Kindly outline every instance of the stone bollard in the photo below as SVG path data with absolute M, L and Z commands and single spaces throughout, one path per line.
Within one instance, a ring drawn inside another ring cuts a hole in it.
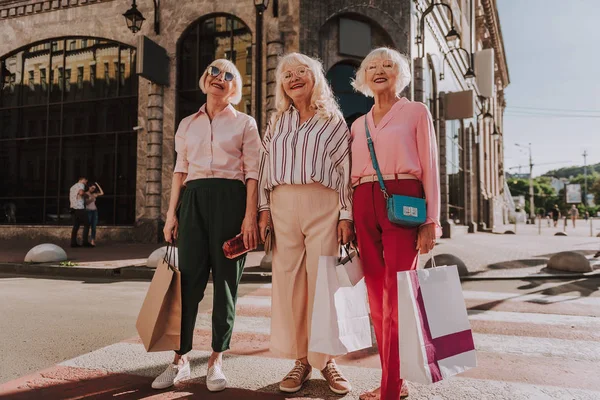
M 513 234 L 511 235 L 517 234 L 513 231 L 511 230 L 507 230 L 503 233 L 506 234 Z
M 555 270 L 571 272 L 592 272 L 593 270 L 589 261 L 586 257 L 579 253 L 570 251 L 565 251 L 553 255 L 548 261 L 547 268 Z
M 64 249 L 57 245 L 53 244 L 46 243 L 35 246 L 29 250 L 25 257 L 24 262 L 38 263 L 57 262 L 67 261 L 67 255 Z
M 433 256 L 436 266 L 445 266 L 456 265 L 458 272 L 461 277 L 470 275 L 465 263 L 458 257 L 451 254 L 440 254 Z M 426 262 L 425 267 L 426 269 L 432 267 L 432 260 L 430 259 Z
M 167 245 L 159 248 L 152 252 L 147 261 L 146 266 L 150 268 L 156 268 L 160 262 L 164 259 L 166 253 Z M 174 255 L 174 267 L 178 267 L 178 252 L 175 248 Z
M 566 232 L 557 232 L 553 235 L 556 236 L 568 236 Z

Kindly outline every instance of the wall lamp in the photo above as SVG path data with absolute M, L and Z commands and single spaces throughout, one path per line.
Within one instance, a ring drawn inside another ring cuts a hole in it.
M 467 56 L 469 66 L 467 70 L 463 76 L 468 82 L 472 82 L 476 76 L 474 71 L 472 67 L 472 55 L 465 49 L 461 47 L 457 47 L 449 50 L 444 56 L 442 64 L 442 70 L 440 74 L 440 80 L 444 80 L 445 76 L 445 66 L 448 55 L 454 51 L 463 51 Z
M 126 20 L 128 27 L 134 34 L 141 30 L 142 25 L 145 19 L 140 11 L 137 9 L 136 0 L 132 0 L 132 5 L 130 9 L 123 14 Z M 154 30 L 156 34 L 160 34 L 159 14 L 160 0 L 153 0 L 154 6 Z
M 436 6 L 442 6 L 447 8 L 450 12 L 451 28 L 445 36 L 445 38 L 450 48 L 451 47 L 458 47 L 460 39 L 460 35 L 456 30 L 454 24 L 454 19 L 452 9 L 449 5 L 441 2 L 437 2 L 433 1 L 431 5 L 421 14 L 419 22 L 419 30 L 418 34 L 416 38 L 416 42 L 419 46 L 418 45 L 419 53 L 419 57 L 424 57 L 425 53 L 425 42 L 424 38 L 425 32 L 425 19 L 427 15 L 433 11 Z

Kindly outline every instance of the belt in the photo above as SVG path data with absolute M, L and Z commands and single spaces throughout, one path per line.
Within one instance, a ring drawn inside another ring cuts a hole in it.
M 394 179 L 403 180 L 409 179 L 412 180 L 418 180 L 418 178 L 411 174 L 389 174 L 385 175 L 382 175 L 384 181 L 387 180 L 396 180 Z M 359 178 L 358 182 L 354 183 L 353 188 L 361 184 L 373 182 L 378 182 L 378 177 L 375 173 L 375 175 L 370 175 Z

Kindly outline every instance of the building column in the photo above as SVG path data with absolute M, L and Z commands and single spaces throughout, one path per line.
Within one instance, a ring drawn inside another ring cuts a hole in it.
M 422 58 L 415 58 L 413 62 L 413 82 L 414 96 L 413 101 L 424 102 L 426 101 L 424 80 L 425 80 L 424 76 L 425 72 L 424 68 L 425 58 L 421 57 Z
M 156 243 L 162 241 L 162 229 L 164 222 L 161 218 L 161 205 L 162 187 L 161 183 L 162 169 L 162 162 L 164 99 L 164 87 L 154 83 L 149 83 L 149 89 L 147 111 L 147 144 L 146 177 L 144 196 L 145 200 L 143 217 L 136 222 L 136 241 L 150 243 Z
M 450 238 L 452 233 L 452 224 L 449 220 L 449 182 L 447 172 L 447 157 L 446 134 L 445 105 L 445 93 L 439 93 L 439 109 L 440 113 L 439 124 L 439 162 L 440 184 L 441 210 L 440 208 L 440 221 L 442 228 L 442 238 Z
M 276 110 L 275 98 L 276 82 L 276 70 L 279 57 L 283 55 L 284 49 L 284 43 L 282 39 L 278 21 L 274 20 L 268 24 L 267 34 L 266 75 L 266 106 L 264 107 L 266 117 L 264 123 L 267 124 L 271 114 Z
M 465 215 L 469 233 L 474 233 L 477 229 L 474 219 L 473 185 L 474 181 L 473 164 L 473 140 L 474 130 L 471 125 L 470 127 L 466 129 L 464 152 L 466 152 L 465 157 L 466 162 L 465 165 L 465 180 L 466 192 Z

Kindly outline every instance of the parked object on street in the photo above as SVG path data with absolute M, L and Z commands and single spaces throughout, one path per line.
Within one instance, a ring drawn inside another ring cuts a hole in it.
M 320 256 L 315 291 L 309 347 L 309 351 L 337 356 L 367 348 L 372 347 L 371 329 L 365 282 L 362 278 L 357 284 L 345 287 L 340 284 L 336 270 L 340 259 L 336 256 Z
M 167 250 L 170 246 L 162 246 L 151 253 L 146 262 L 146 266 L 150 268 L 157 268 L 164 258 Z M 178 261 L 179 257 L 178 251 L 175 251 L 173 258 L 171 261 L 173 266 L 178 269 L 179 265 Z
M 181 278 L 179 270 L 172 264 L 177 250 L 175 246 L 169 246 L 163 259 L 158 265 L 137 319 L 136 328 L 147 352 L 154 352 L 172 350 L 178 350 L 180 346 L 181 324 Z
M 431 257 L 425 264 L 426 269 L 434 267 L 437 265 L 451 265 L 456 266 L 459 276 L 468 276 L 469 272 L 465 262 L 455 255 L 443 253 L 438 255 L 431 255 Z
M 398 290 L 398 319 L 403 322 L 399 326 L 400 378 L 423 384 L 430 384 L 446 379 L 477 366 L 476 352 L 460 281 L 456 266 L 442 266 L 428 269 L 398 272 L 397 276 Z
M 67 261 L 67 255 L 65 251 L 61 247 L 54 244 L 45 243 L 47 244 L 41 244 L 34 247 L 26 254 L 24 261 L 34 263 L 58 262 Z
M 565 251 L 553 255 L 548 261 L 547 268 L 561 271 L 574 272 L 580 272 L 584 273 L 588 272 L 592 272 L 593 270 L 589 261 L 585 256 L 580 253 L 571 251 Z

